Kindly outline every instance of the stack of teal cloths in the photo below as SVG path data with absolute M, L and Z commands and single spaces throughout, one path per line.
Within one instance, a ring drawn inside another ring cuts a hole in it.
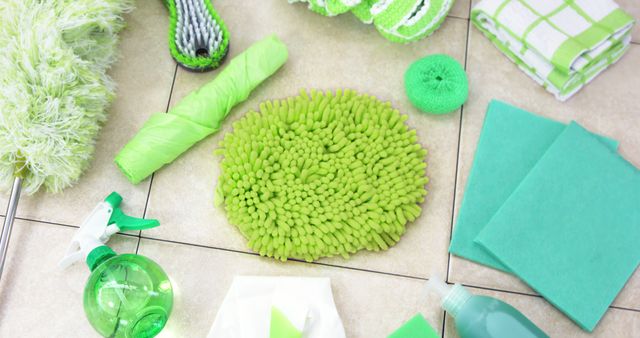
M 450 252 L 473 261 L 516 275 L 584 329 L 592 331 L 640 262 L 640 171 L 617 154 L 617 141 L 591 133 L 574 121 L 567 125 L 532 114 L 499 101 L 492 101 L 489 106 L 453 234 Z

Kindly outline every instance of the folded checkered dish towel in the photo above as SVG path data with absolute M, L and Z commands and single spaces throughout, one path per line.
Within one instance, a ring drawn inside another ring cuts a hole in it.
M 565 101 L 609 66 L 617 61 L 628 50 L 631 39 L 631 29 L 635 20 L 620 8 L 614 1 L 607 0 L 483 0 L 472 9 L 472 22 L 481 31 L 504 53 L 535 81 L 542 85 L 560 101 Z

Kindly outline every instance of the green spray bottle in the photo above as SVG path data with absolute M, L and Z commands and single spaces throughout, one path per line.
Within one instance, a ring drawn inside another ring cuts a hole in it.
M 457 331 L 461 338 L 549 338 L 546 334 L 520 312 L 510 305 L 492 297 L 472 295 L 462 285 L 449 286 L 437 278 L 430 278 L 427 288 L 442 297 L 442 307 L 454 318 Z
M 66 255 L 59 264 L 63 269 L 84 258 L 91 272 L 84 290 L 84 310 L 91 325 L 104 337 L 123 338 L 148 338 L 156 336 L 163 328 L 170 314 L 173 303 L 173 294 L 171 282 L 166 274 L 159 265 L 146 257 L 135 254 L 117 254 L 105 244 L 112 235 L 120 231 L 148 229 L 159 225 L 158 220 L 139 219 L 125 215 L 119 207 L 123 197 L 114 192 L 103 201 L 99 203 L 93 211 L 85 220 L 74 237 Z

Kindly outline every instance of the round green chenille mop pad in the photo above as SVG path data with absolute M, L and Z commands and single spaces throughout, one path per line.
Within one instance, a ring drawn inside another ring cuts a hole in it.
M 172 57 L 182 66 L 189 70 L 196 71 L 208 71 L 219 67 L 228 53 L 229 45 L 229 33 L 225 24 L 214 9 L 210 0 L 163 0 L 170 13 L 169 46 Z
M 421 59 L 413 63 L 408 69 L 405 74 L 405 87 L 407 95 L 412 104 L 422 112 L 433 114 L 443 114 L 452 112 L 461 107 L 468 98 L 468 82 L 466 74 L 462 66 L 454 59 L 448 55 L 440 54 L 436 54 Z
M 221 173 L 216 194 L 217 203 L 224 201 L 229 221 L 236 226 L 249 241 L 248 245 L 261 255 L 284 260 L 291 258 L 313 261 L 320 258 L 340 255 L 346 258 L 360 250 L 386 250 L 399 241 L 407 223 L 415 220 L 421 213 L 420 205 L 426 194 L 425 157 L 427 152 L 417 141 L 416 131 L 409 129 L 405 123 L 408 115 L 402 115 L 389 104 L 351 90 L 324 93 L 312 90 L 291 98 L 261 103 L 259 112 L 251 112 L 233 125 L 233 132 L 226 134 L 217 152 L 223 156 Z

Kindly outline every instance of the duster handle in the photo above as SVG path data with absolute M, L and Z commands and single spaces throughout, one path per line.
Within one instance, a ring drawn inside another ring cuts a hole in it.
M 22 184 L 22 177 L 16 177 L 14 181 L 9 204 L 7 210 L 6 216 L 2 230 L 0 241 L 0 279 L 1 279 L 8 247 L 9 242 L 14 221 L 19 200 Z

